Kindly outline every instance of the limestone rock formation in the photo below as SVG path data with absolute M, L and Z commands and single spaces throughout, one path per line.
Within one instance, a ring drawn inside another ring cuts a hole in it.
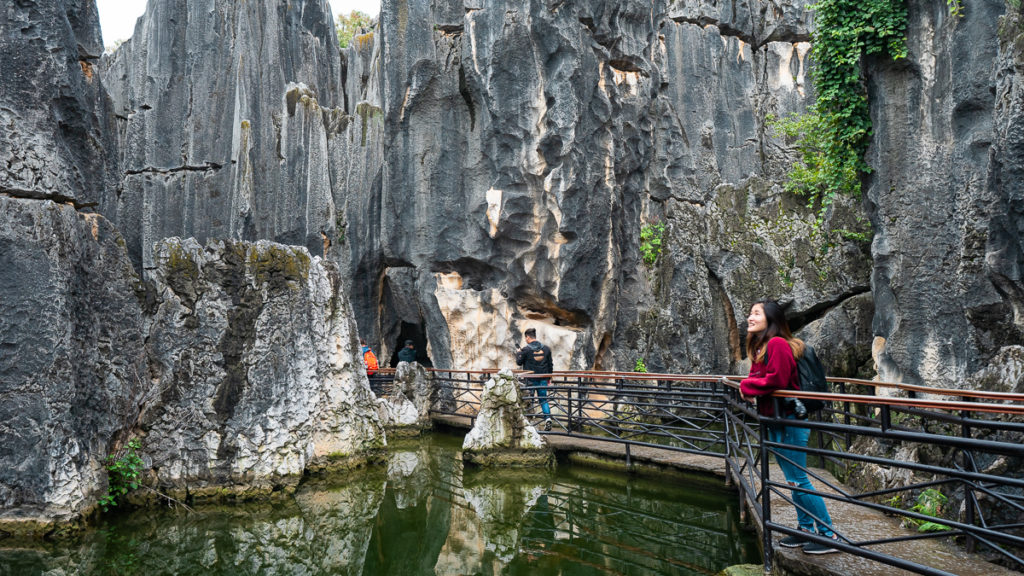
M 803 111 L 814 99 L 808 83 L 810 22 L 803 2 L 750 2 L 738 7 L 700 2 L 589 1 L 559 4 L 437 1 L 431 4 L 385 0 L 376 38 L 376 69 L 357 97 L 381 110 L 384 142 L 367 142 L 381 151 L 382 165 L 362 186 L 350 188 L 347 213 L 357 321 L 389 346 L 414 332 L 426 332 L 435 365 L 468 368 L 507 368 L 520 331 L 534 326 L 555 353 L 555 369 L 630 369 L 638 356 L 654 371 L 727 372 L 740 357 L 738 325 L 750 301 L 771 294 L 792 302 L 799 327 L 824 318 L 846 301 L 868 291 L 870 269 L 867 246 L 835 238 L 809 238 L 814 216 L 780 187 L 793 154 L 768 128 L 768 117 Z M 665 250 L 651 270 L 640 264 L 640 228 L 655 222 L 666 223 Z M 829 214 L 832 227 L 852 227 L 858 208 L 850 201 Z M 851 342 L 860 352 L 842 354 L 866 359 L 870 333 Z
M 338 54 L 323 1 L 307 0 L 276 6 L 208 0 L 186 6 L 153 4 L 133 37 L 102 68 L 121 127 L 123 183 L 115 206 L 100 205 L 124 232 L 134 261 L 149 266 L 152 242 L 168 235 L 265 239 L 301 245 L 340 264 L 360 329 L 386 358 L 407 336 L 423 341 L 436 366 L 475 369 L 507 367 L 520 331 L 537 326 L 554 350 L 556 369 L 629 369 L 640 356 L 653 371 L 719 372 L 742 371 L 743 318 L 750 301 L 771 295 L 787 302 L 793 324 L 818 346 L 833 373 L 867 375 L 871 339 L 883 336 L 882 377 L 943 385 L 963 382 L 1007 345 L 1020 344 L 1018 259 L 1019 103 L 1018 15 L 995 29 L 1005 5 L 988 0 L 954 21 L 941 6 L 911 2 L 911 55 L 901 63 L 867 63 L 877 125 L 867 214 L 877 232 L 873 245 L 813 231 L 814 214 L 781 188 L 795 153 L 771 128 L 771 118 L 805 110 L 813 100 L 809 55 L 813 20 L 805 0 L 725 4 L 691 0 L 511 4 L 497 0 L 384 0 L 379 26 Z M 856 200 L 842 200 L 825 214 L 827 230 L 856 229 L 866 212 Z M 653 223 L 665 223 L 663 252 L 649 269 L 640 262 L 640 232 Z M 964 348 L 935 331 L 945 324 L 929 309 L 956 309 L 955 333 L 966 335 Z M 946 189 L 946 214 L 901 216 L 942 197 L 935 189 Z M 908 86 L 930 107 L 889 103 Z M 970 58 L 958 58 L 950 51 L 972 37 Z M 928 261 L 930 273 L 920 274 L 910 263 Z M 867 313 L 875 314 L 871 330 L 861 329 Z
M 112 97 L 123 153 L 120 162 L 123 178 L 115 211 L 109 215 L 124 231 L 134 261 L 150 266 L 153 242 L 169 236 L 257 240 L 262 238 L 305 247 L 318 256 L 340 236 L 331 183 L 344 172 L 335 168 L 331 142 L 338 139 L 350 120 L 344 115 L 340 57 L 326 0 L 294 0 L 287 2 L 243 2 L 204 0 L 196 2 L 150 2 L 133 35 L 103 65 L 102 74 Z
M 9 2 L 0 13 L 0 72 L 4 78 L 0 88 L 0 193 L 13 196 L 106 205 L 116 184 L 118 148 L 112 111 L 98 74 L 97 65 L 103 49 L 95 3 L 91 0 L 54 0 L 45 2 Z
M 123 248 L 123 240 L 108 220 L 98 215 L 79 213 L 74 207 L 49 201 L 11 198 L 0 194 L 0 533 L 47 533 L 91 508 L 105 483 L 104 458 L 134 425 L 148 382 L 143 345 L 142 309 L 136 296 L 139 282 Z
M 465 437 L 463 444 L 463 459 L 471 463 L 489 466 L 548 466 L 552 464 L 552 452 L 535 428 L 527 421 L 522 407 L 520 391 L 521 383 L 510 370 L 502 370 L 484 384 L 480 402 L 480 410 L 469 433 Z
M 396 435 L 417 435 L 420 431 L 431 428 L 430 411 L 434 395 L 433 381 L 422 366 L 417 363 L 401 362 L 396 368 L 390 393 L 377 399 L 377 408 L 383 423 L 392 437 Z
M 155 267 L 148 275 L 154 290 L 147 350 L 151 357 L 151 376 L 159 399 L 147 406 L 141 421 L 145 448 L 160 487 L 194 495 L 230 488 L 242 491 L 261 490 L 296 483 L 306 468 L 330 459 L 360 456 L 385 444 L 383 429 L 375 413 L 373 396 L 357 354 L 356 333 L 347 301 L 337 295 L 340 280 L 337 269 L 299 247 L 290 247 L 262 241 L 255 244 L 225 241 L 211 242 L 204 249 L 195 240 L 169 239 L 159 242 L 154 253 Z
M 868 77 L 874 132 L 868 160 L 876 169 L 865 186 L 874 228 L 872 290 L 875 303 L 874 334 L 886 340 L 879 368 L 882 379 L 960 388 L 977 379 L 974 374 L 999 358 L 1004 348 L 1024 344 L 1022 265 L 1024 261 L 1024 62 L 1021 51 L 1024 23 L 1020 10 L 998 0 L 972 2 L 960 18 L 951 15 L 945 6 L 921 0 L 908 2 L 908 57 L 898 62 L 870 62 Z

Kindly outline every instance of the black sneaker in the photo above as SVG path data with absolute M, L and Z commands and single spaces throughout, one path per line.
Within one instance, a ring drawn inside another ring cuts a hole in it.
M 546 431 L 550 431 L 552 427 L 552 422 L 550 418 L 546 418 L 544 422 L 544 430 Z
M 807 554 L 812 554 L 819 555 L 839 552 L 839 550 L 829 545 L 816 542 L 809 542 L 803 546 L 803 552 Z M 834 535 L 830 538 L 834 541 L 838 542 L 838 536 Z
M 789 548 L 796 548 L 803 547 L 809 543 L 807 539 L 801 536 L 795 535 L 784 536 L 779 542 L 779 545 Z

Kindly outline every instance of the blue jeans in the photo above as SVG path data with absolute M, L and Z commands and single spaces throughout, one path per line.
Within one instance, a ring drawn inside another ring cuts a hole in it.
M 551 415 L 549 404 L 547 400 L 547 387 L 549 380 L 533 380 L 529 386 L 529 390 L 535 395 L 540 403 L 543 414 L 547 417 Z
M 791 491 L 792 498 L 796 506 L 799 528 L 809 532 L 814 532 L 829 537 L 833 535 L 831 528 L 832 522 L 822 497 L 818 495 L 806 472 L 806 452 L 782 448 L 777 448 L 777 462 L 789 484 L 803 489 L 812 490 L 809 492 Z M 808 444 L 810 429 L 797 426 L 768 426 L 769 441 L 804 447 Z M 814 517 L 818 518 L 821 522 L 815 521 Z

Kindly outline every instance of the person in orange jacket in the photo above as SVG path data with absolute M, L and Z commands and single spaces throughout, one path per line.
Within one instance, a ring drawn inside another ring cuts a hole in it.
M 377 358 L 373 351 L 366 343 L 365 339 L 360 338 L 360 343 L 362 347 L 363 357 L 365 367 L 368 376 L 372 376 L 377 372 L 379 367 Z

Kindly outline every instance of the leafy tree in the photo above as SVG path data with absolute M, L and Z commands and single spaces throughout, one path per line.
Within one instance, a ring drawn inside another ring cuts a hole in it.
M 349 15 L 339 14 L 337 17 L 337 35 L 340 48 L 347 48 L 354 36 L 365 33 L 371 29 L 372 25 L 372 21 L 370 16 L 360 11 L 352 10 Z

